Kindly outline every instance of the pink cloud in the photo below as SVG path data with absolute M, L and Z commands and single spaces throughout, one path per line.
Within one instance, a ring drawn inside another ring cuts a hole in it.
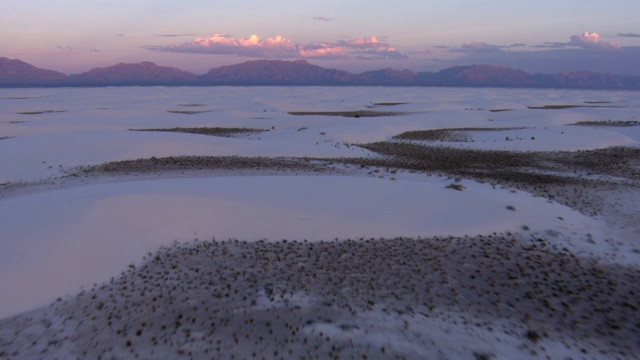
M 369 36 L 350 40 L 342 41 L 332 44 L 325 43 L 308 45 L 301 49 L 300 55 L 304 57 L 343 58 L 350 55 L 360 59 L 406 59 L 408 56 L 399 52 L 393 47 L 386 43 L 380 42 L 376 36 Z
M 55 47 L 60 51 L 72 53 L 73 52 L 85 52 L 96 53 L 101 51 L 95 48 L 86 48 L 82 47 L 76 48 L 69 46 L 63 46 L 59 45 Z
M 612 41 L 601 41 L 599 34 L 595 32 L 591 33 L 587 31 L 582 34 L 571 36 L 570 40 L 569 45 L 578 46 L 583 48 L 598 49 L 618 49 L 622 46 Z
M 370 37 L 366 37 L 344 41 L 339 41 L 338 43 L 339 45 L 354 49 L 381 49 L 383 50 L 390 49 L 395 52 L 395 49 L 391 48 L 388 44 L 380 42 L 375 35 Z
M 296 57 L 298 52 L 298 47 L 294 42 L 279 35 L 277 36 L 264 39 L 254 34 L 246 38 L 235 38 L 228 35 L 217 33 L 207 37 L 197 37 L 191 42 L 180 44 L 173 44 L 165 47 L 157 46 L 153 46 L 147 47 L 147 49 L 166 52 L 193 53 L 231 55 L 254 57 L 264 57 L 287 58 Z
M 368 37 L 364 37 L 362 38 L 345 41 L 344 43 L 352 47 L 357 48 L 374 48 L 382 46 L 386 46 L 386 44 L 380 43 L 376 37 L 377 36 L 372 36 Z
M 407 55 L 399 52 L 397 49 L 384 42 L 380 42 L 376 36 L 371 36 L 351 40 L 338 42 L 338 45 L 350 49 L 352 53 L 356 58 L 363 59 L 394 59 L 401 60 L 408 59 Z
M 366 37 L 345 41 L 339 41 L 335 43 L 319 43 L 298 44 L 280 35 L 264 39 L 254 34 L 246 38 L 235 38 L 231 36 L 222 34 L 214 34 L 207 37 L 198 37 L 191 42 L 166 46 L 150 46 L 146 49 L 165 52 L 220 54 L 268 58 L 309 58 L 328 59 L 345 58 L 352 56 L 363 59 L 406 59 L 407 55 L 401 53 L 388 44 L 381 42 L 374 36 Z
M 327 59 L 332 58 L 347 58 L 347 49 L 341 46 L 337 46 L 329 44 L 321 43 L 316 43 L 305 46 L 299 50 L 299 56 L 306 58 L 323 58 Z

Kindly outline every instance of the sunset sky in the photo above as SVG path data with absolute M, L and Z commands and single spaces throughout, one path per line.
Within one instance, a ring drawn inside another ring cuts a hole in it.
M 640 0 L 521 0 L 384 0 L 299 0 L 243 1 L 179 0 L 0 0 L 0 56 L 19 59 L 37 66 L 71 74 L 84 72 L 94 67 L 148 61 L 201 74 L 214 67 L 265 58 L 289 60 L 304 59 L 321 66 L 359 72 L 387 67 L 420 71 L 435 71 L 454 65 L 485 63 L 509 66 L 531 72 L 553 73 L 571 70 L 640 74 Z

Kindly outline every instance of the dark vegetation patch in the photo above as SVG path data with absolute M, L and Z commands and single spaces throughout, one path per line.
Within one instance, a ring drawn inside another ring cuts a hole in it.
M 85 358 L 114 358 L 126 353 L 132 358 L 153 358 L 160 354 L 188 353 L 192 358 L 209 358 L 213 354 L 223 354 L 227 357 L 252 358 L 251 348 L 260 359 L 275 354 L 287 354 L 285 358 L 300 358 L 320 353 L 330 358 L 380 358 L 380 349 L 367 341 L 349 342 L 350 336 L 330 336 L 304 328 L 316 324 L 346 324 L 345 330 L 360 317 L 380 308 L 389 315 L 402 316 L 411 327 L 416 315 L 436 316 L 464 311 L 464 320 L 489 331 L 503 331 L 500 322 L 508 322 L 518 336 L 532 345 L 547 338 L 580 339 L 596 345 L 606 356 L 629 358 L 638 357 L 640 293 L 640 274 L 635 267 L 604 264 L 559 248 L 539 233 L 524 237 L 507 234 L 494 234 L 474 237 L 451 237 L 376 239 L 354 239 L 312 242 L 292 240 L 247 242 L 235 240 L 221 241 L 201 241 L 162 248 L 137 267 L 132 265 L 119 277 L 74 296 L 54 303 L 41 313 L 0 320 L 0 328 L 10 332 L 9 340 L 0 342 L 0 350 L 7 354 L 45 351 L 52 357 L 71 348 L 83 349 Z M 408 355 L 391 344 L 385 348 L 385 357 L 402 358 Z M 52 319 L 67 319 L 74 325 L 65 327 L 64 338 L 60 334 L 60 326 Z M 412 332 L 397 332 L 410 340 Z M 480 359 L 492 358 L 488 355 L 475 356 Z M 12 338 L 24 339 L 15 343 Z
M 376 102 L 372 104 L 376 106 L 394 106 L 408 104 L 408 102 Z
M 534 171 L 554 172 L 572 174 L 587 173 L 592 175 L 615 176 L 635 181 L 640 180 L 640 148 L 630 147 L 612 147 L 604 149 L 573 151 L 549 152 L 522 152 L 490 150 L 458 149 L 454 148 L 429 146 L 418 144 L 394 142 L 376 142 L 359 146 L 385 156 L 378 158 L 361 158 L 353 159 L 354 162 L 368 162 L 395 163 L 400 167 L 430 172 L 442 172 L 448 174 L 513 174 L 520 172 L 528 173 Z M 555 182 L 562 178 L 571 179 L 570 175 L 564 176 L 549 175 L 544 173 L 526 174 L 537 181 L 545 179 L 551 179 Z M 497 175 L 503 179 L 503 175 Z
M 13 96 L 9 97 L 1 97 L 0 99 L 7 100 L 15 100 L 34 99 L 45 98 L 48 96 Z
M 561 104 L 559 105 L 554 105 L 532 106 L 527 106 L 527 108 L 532 109 L 547 109 L 556 110 L 560 109 L 579 108 L 585 108 L 583 107 L 592 108 L 620 108 L 624 106 L 606 105 L 575 105 L 565 104 Z
M 471 137 L 463 132 L 457 129 L 435 129 L 431 130 L 418 130 L 405 132 L 401 134 L 394 136 L 393 139 L 402 140 L 438 141 L 461 142 L 466 142 L 471 141 Z
M 603 193 L 610 190 L 635 189 L 640 185 L 640 148 L 626 147 L 614 147 L 596 150 L 567 152 L 519 152 L 492 150 L 459 149 L 398 142 L 378 142 L 358 145 L 383 156 L 349 159 L 341 159 L 342 162 L 367 167 L 380 167 L 390 169 L 405 169 L 411 171 L 474 179 L 481 182 L 487 182 L 521 190 L 555 201 L 580 211 L 588 216 L 595 216 L 603 213 Z
M 599 126 L 622 127 L 627 127 L 638 126 L 640 125 L 640 121 L 634 120 L 607 120 L 597 121 L 580 121 L 569 125 L 586 126 L 592 126 L 596 127 Z
M 402 140 L 440 141 L 461 142 L 465 142 L 472 141 L 472 137 L 466 133 L 468 132 L 481 131 L 501 131 L 525 129 L 525 127 L 505 127 L 483 128 L 476 128 L 471 127 L 467 128 L 448 128 L 444 129 L 422 130 L 410 131 L 402 133 L 393 137 L 393 139 Z
M 0 140 L 11 139 L 9 138 L 14 138 L 14 136 L 0 136 Z
M 534 154 L 530 153 L 519 153 L 507 151 L 458 149 L 446 147 L 436 147 L 410 143 L 390 142 L 374 142 L 376 143 L 362 144 L 358 146 L 386 156 L 381 158 L 361 158 L 353 159 L 354 162 L 368 162 L 395 163 L 404 168 L 423 171 L 444 173 L 448 174 L 478 172 L 479 171 L 516 169 L 536 166 L 538 163 Z
M 513 109 L 491 109 L 488 111 L 493 112 L 502 112 L 515 110 Z
M 169 110 L 166 112 L 177 114 L 191 115 L 205 113 L 211 112 L 214 110 Z
M 262 132 L 269 130 L 250 128 L 237 128 L 215 127 L 204 127 L 190 128 L 174 127 L 176 128 L 136 129 L 130 129 L 130 131 L 141 131 L 164 132 L 171 132 L 184 133 L 204 135 L 226 137 L 231 137 L 236 135 Z
M 316 115 L 327 116 L 336 116 L 357 118 L 364 117 L 372 117 L 395 116 L 404 115 L 407 113 L 401 112 L 382 111 L 362 110 L 358 110 L 356 111 L 288 111 L 287 113 L 291 115 L 300 116 Z
M 544 160 L 555 165 L 558 170 L 562 170 L 576 172 L 583 172 L 593 174 L 598 174 L 608 176 L 614 176 L 634 181 L 640 180 L 640 148 L 636 147 L 611 147 L 603 149 L 574 151 L 554 152 L 543 153 Z
M 129 160 L 110 162 L 98 165 L 77 167 L 69 176 L 73 177 L 96 174 L 112 174 L 116 175 L 129 174 L 158 173 L 176 171 L 219 170 L 255 170 L 296 171 L 324 172 L 328 164 L 320 164 L 311 162 L 307 159 L 285 158 L 251 157 L 225 156 L 173 156 L 167 157 Z
M 40 110 L 36 111 L 28 111 L 16 112 L 16 114 L 25 115 L 33 115 L 51 113 L 60 113 L 68 111 L 66 110 Z
M 186 103 L 182 104 L 179 104 L 179 106 L 190 107 L 196 107 L 205 106 L 205 104 L 195 103 Z
M 604 101 L 590 100 L 592 101 L 586 100 L 588 101 L 584 101 L 584 103 L 589 104 L 608 104 L 612 102 L 610 101 Z
M 453 189 L 459 191 L 463 191 L 467 188 L 465 186 L 459 183 L 452 183 L 448 185 L 445 188 Z

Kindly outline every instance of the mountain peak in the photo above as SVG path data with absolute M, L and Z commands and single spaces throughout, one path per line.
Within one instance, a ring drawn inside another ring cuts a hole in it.
M 282 60 L 269 60 L 263 59 L 261 60 L 248 61 L 240 64 L 230 65 L 212 69 L 201 78 L 206 81 L 215 82 L 226 84 L 265 85 L 271 84 L 284 85 L 334 85 L 345 84 L 356 80 L 356 76 L 346 71 L 331 69 L 326 69 L 316 65 L 310 64 L 305 60 L 288 61 Z
M 41 69 L 17 59 L 11 59 L 4 57 L 0 57 L 0 84 L 23 84 L 46 83 L 64 80 L 68 77 L 65 74 L 51 70 Z
M 120 63 L 109 67 L 93 69 L 85 73 L 71 76 L 74 81 L 89 83 L 126 84 L 128 83 L 142 84 L 147 83 L 153 84 L 170 83 L 182 83 L 197 81 L 197 76 L 191 73 L 176 68 L 170 67 L 159 66 L 152 62 L 145 61 L 140 63 Z

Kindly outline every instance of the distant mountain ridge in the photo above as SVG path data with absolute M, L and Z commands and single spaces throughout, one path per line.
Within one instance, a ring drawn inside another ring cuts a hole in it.
M 160 85 L 169 86 L 268 85 L 382 86 L 500 87 L 527 88 L 625 89 L 640 90 L 640 76 L 583 72 L 566 72 L 555 74 L 529 74 L 525 71 L 503 66 L 484 64 L 452 67 L 436 72 L 415 72 L 408 70 L 398 70 L 389 68 L 354 74 L 347 71 L 325 68 L 311 64 L 304 60 L 291 61 L 275 60 L 258 60 L 214 68 L 202 75 L 198 75 L 172 67 L 159 66 L 151 62 L 128 64 L 122 63 L 108 67 L 93 69 L 87 72 L 68 76 L 59 72 L 37 68 L 19 60 L 0 57 L 0 87 L 23 87 L 42 86 L 46 87 L 69 86 L 73 87 L 92 86 L 153 86 Z

